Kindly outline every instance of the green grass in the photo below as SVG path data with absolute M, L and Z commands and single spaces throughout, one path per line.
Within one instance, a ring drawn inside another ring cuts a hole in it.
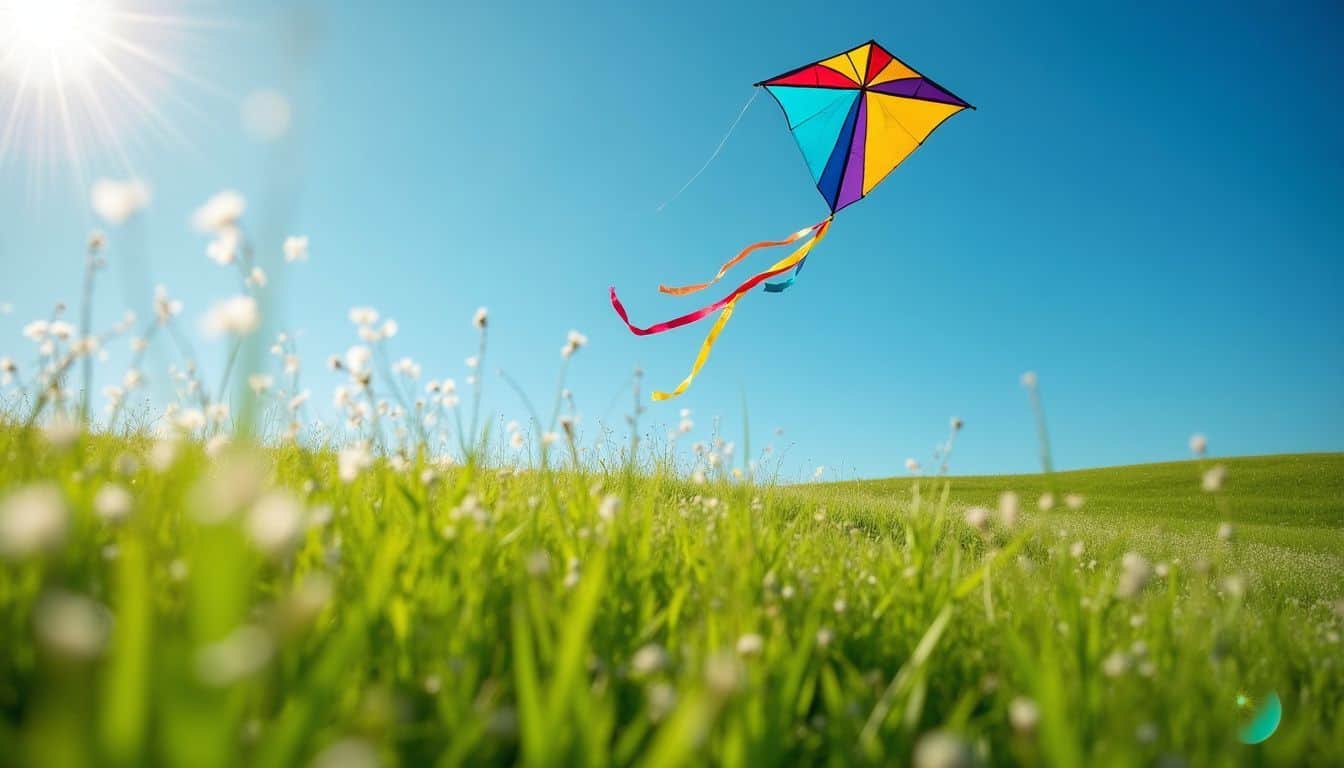
M 337 479 L 335 458 L 289 448 L 206 457 L 197 445 L 182 445 L 170 465 L 149 438 L 79 438 L 66 448 L 48 445 L 34 431 L 0 428 L 0 552 L 0 762 L 30 765 L 196 765 L 396 764 L 789 765 L 804 764 L 1327 765 L 1344 757 L 1341 631 L 1344 620 L 1344 455 L 1230 458 L 1224 491 L 1205 494 L 1194 462 L 1015 477 L 924 478 L 765 488 L 722 480 L 699 486 L 660 472 L 515 471 L 469 467 L 429 472 L 420 460 L 398 471 L 380 461 L 348 485 Z M 1256 700 L 1275 690 L 1284 702 L 1283 724 L 1261 745 L 1241 744 L 1239 693 Z M 1024 504 L 1016 526 L 970 527 L 962 515 L 1012 489 Z M 13 522 L 66 516 L 42 551 L 19 551 Z M 97 514 L 95 496 L 112 482 L 131 492 L 130 514 L 115 522 Z M 1037 511 L 1034 500 L 1046 489 L 1085 497 L 1080 508 Z M 1224 520 L 1235 527 L 1230 542 L 1215 535 Z

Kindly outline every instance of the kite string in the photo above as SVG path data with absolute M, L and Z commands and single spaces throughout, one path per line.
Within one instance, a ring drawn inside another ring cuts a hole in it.
M 713 152 L 696 173 L 690 177 L 674 195 L 657 207 L 656 212 L 660 212 L 679 197 L 685 190 L 690 187 L 719 155 L 737 126 L 743 118 L 751 105 L 760 93 L 758 89 L 754 88 L 751 96 L 744 104 Z

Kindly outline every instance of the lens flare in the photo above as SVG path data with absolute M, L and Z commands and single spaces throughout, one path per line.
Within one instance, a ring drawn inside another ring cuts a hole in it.
M 64 177 L 73 181 L 82 195 L 87 187 L 86 165 L 110 160 L 119 175 L 135 176 L 128 146 L 144 147 L 141 137 L 190 148 L 184 133 L 175 127 L 160 103 L 166 97 L 193 113 L 173 87 L 182 80 L 218 93 L 215 88 L 174 61 L 170 50 L 191 45 L 194 56 L 200 49 L 199 41 L 184 39 L 186 34 L 219 24 L 158 12 L 147 7 L 159 0 L 0 0 L 0 174 L 19 156 L 28 161 L 28 194 L 36 194 L 47 177 Z
M 1238 734 L 1241 741 L 1246 744 L 1258 744 L 1268 739 L 1277 729 L 1282 719 L 1282 704 L 1276 692 L 1270 692 L 1262 701 L 1256 702 L 1244 694 L 1237 696 L 1237 703 L 1239 708 L 1248 712 L 1253 712 L 1249 720 L 1245 721 Z

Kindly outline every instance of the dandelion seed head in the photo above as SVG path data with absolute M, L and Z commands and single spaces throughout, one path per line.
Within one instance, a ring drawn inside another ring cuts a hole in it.
M 350 309 L 348 315 L 350 321 L 357 326 L 364 327 L 372 326 L 378 322 L 380 315 L 373 307 L 358 306 Z
M 246 336 L 257 330 L 260 325 L 261 319 L 257 302 L 252 296 L 238 295 L 215 304 L 205 318 L 205 329 L 208 335 L 217 337 L 225 334 L 240 337 Z
M 219 231 L 211 241 L 206 244 L 206 256 L 220 266 L 227 266 L 232 264 L 236 261 L 240 245 L 240 235 L 235 229 L 227 228 Z
M 971 768 L 975 764 L 974 755 L 969 744 L 958 736 L 946 731 L 933 731 L 922 735 L 916 744 L 912 759 L 913 768 Z
M 342 482 L 348 484 L 354 482 L 362 472 L 372 465 L 372 457 L 367 446 L 361 442 L 341 449 L 338 455 L 338 476 Z
M 235 227 L 246 209 L 246 199 L 234 190 L 224 190 L 211 197 L 206 203 L 196 210 L 192 217 L 192 224 L 195 229 L 204 232 L 217 232 Z
M 1205 472 L 1202 477 L 1202 487 L 1205 492 L 1215 493 L 1221 491 L 1224 485 L 1227 473 L 1226 468 L 1222 465 L 1216 465 Z
M 117 180 L 107 179 L 99 179 L 91 186 L 91 205 L 95 213 L 106 223 L 112 225 L 120 225 L 135 214 L 148 206 L 152 197 L 149 185 L 138 179 Z
M 1039 709 L 1034 701 L 1027 697 L 1019 696 L 1013 698 L 1009 705 L 1009 721 L 1015 731 L 1024 734 L 1029 734 L 1035 731 L 1039 720 Z
M 737 655 L 726 652 L 719 652 L 710 656 L 706 661 L 704 674 L 709 691 L 719 697 L 728 697 L 735 693 L 741 688 L 745 677 L 745 671 Z
M 111 523 L 120 522 L 128 516 L 132 508 L 133 502 L 132 496 L 124 487 L 114 483 L 107 483 L 102 486 L 94 497 L 93 506 L 97 515 L 104 520 Z
M 295 544 L 302 530 L 303 507 L 298 498 L 288 491 L 272 491 L 259 498 L 247 515 L 246 528 L 252 542 L 260 551 L 273 556 L 284 554 Z
M 620 497 L 614 494 L 607 494 L 603 498 L 598 508 L 598 514 L 599 518 L 607 522 L 613 521 L 620 512 L 622 505 L 622 501 Z
M 1116 591 L 1117 596 L 1126 599 L 1131 599 L 1135 597 L 1144 589 L 1152 575 L 1152 569 L 1147 559 L 1136 552 L 1130 551 L 1123 556 L 1121 572 Z
M 1005 528 L 1012 528 L 1016 526 L 1020 513 L 1020 499 L 1017 493 L 1012 491 L 1006 491 L 1000 494 L 998 506 L 998 513 L 1000 521 Z
M 34 611 L 34 623 L 37 635 L 44 646 L 62 656 L 76 660 L 91 659 L 101 654 L 105 647 L 111 623 L 110 615 L 106 608 L 86 597 L 65 591 L 53 591 L 45 594 L 39 599 Z
M 274 644 L 269 634 L 256 626 L 246 625 L 235 630 L 219 642 L 204 647 L 197 652 L 195 659 L 195 671 L 198 679 L 210 685 L 221 687 L 235 683 L 260 671 L 274 654 Z
M 990 512 L 988 508 L 977 506 L 968 508 L 965 512 L 964 518 L 967 525 L 977 530 L 982 531 L 986 530 L 988 526 L 990 516 Z
M 764 639 L 760 634 L 752 633 L 741 635 L 736 644 L 736 650 L 739 655 L 745 657 L 755 657 L 760 655 L 764 648 Z
M 347 349 L 344 359 L 345 367 L 353 373 L 361 373 L 365 372 L 372 357 L 372 351 L 369 347 L 362 345 L 354 345 Z
M 312 768 L 378 768 L 380 761 L 377 749 L 367 741 L 357 738 L 346 738 L 335 742 L 328 746 L 313 759 Z
M 646 677 L 660 672 L 667 666 L 669 659 L 666 651 L 659 644 L 651 643 L 645 645 L 638 649 L 631 659 L 630 665 L 631 671 L 636 677 Z
M 309 238 L 306 236 L 288 236 L 283 243 L 283 250 L 284 260 L 288 263 L 304 262 L 308 260 L 309 256 Z
M 13 560 L 57 549 L 64 542 L 68 526 L 68 514 L 63 496 L 54 485 L 41 484 L 26 486 L 10 493 L 0 501 L 0 555 Z

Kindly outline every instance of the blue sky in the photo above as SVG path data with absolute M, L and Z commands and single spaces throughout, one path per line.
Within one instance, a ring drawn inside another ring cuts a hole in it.
M 193 144 L 157 140 L 147 126 L 128 125 L 135 171 L 154 186 L 155 203 L 128 232 L 113 232 L 112 261 L 139 242 L 149 263 L 130 272 L 145 287 L 163 281 L 198 315 L 231 287 L 186 223 L 192 209 L 223 187 L 249 197 L 249 227 L 274 259 L 284 234 L 309 234 L 313 260 L 282 271 L 286 300 L 271 322 L 301 330 L 315 399 L 325 402 L 338 381 L 316 365 L 355 341 L 345 310 L 370 304 L 401 323 L 393 351 L 417 358 L 428 376 L 464 378 L 475 306 L 492 310 L 492 357 L 538 399 L 549 399 L 565 331 L 577 327 L 592 340 L 576 359 L 569 378 L 590 430 L 602 416 L 620 432 L 627 373 L 639 363 L 650 386 L 670 388 L 684 376 L 707 327 L 636 339 L 613 316 L 604 292 L 613 283 L 640 325 L 693 309 L 696 299 L 659 296 L 657 284 L 702 281 L 743 244 L 796 231 L 827 213 L 778 110 L 767 97 L 756 100 L 716 162 L 664 212 L 655 210 L 703 163 L 757 81 L 872 38 L 979 108 L 953 117 L 868 198 L 842 212 L 791 292 L 746 297 L 688 395 L 650 409 L 645 421 L 672 425 L 681 406 L 693 409 L 701 438 L 716 414 L 737 438 L 746 399 L 756 445 L 789 446 L 786 475 L 824 465 L 840 476 L 896 474 L 907 455 L 925 460 L 953 415 L 967 420 L 952 467 L 960 473 L 1031 471 L 1037 466 L 1034 432 L 1019 374 L 1039 371 L 1058 465 L 1065 468 L 1183 458 L 1190 433 L 1206 432 L 1217 455 L 1344 449 L 1344 82 L 1337 77 L 1344 18 L 1337 5 L 1218 4 L 1061 10 L 1057 4 L 579 3 L 193 4 L 186 13 L 230 22 L 198 32 L 176 58 L 212 86 L 177 81 L 162 108 Z M 17 308 L 0 322 L 0 354 L 20 349 L 20 324 L 77 295 L 83 233 L 95 225 L 84 187 L 52 168 L 37 191 L 21 155 L 0 165 L 0 298 Z M 258 145 L 239 128 L 238 98 L 256 88 L 281 88 L 296 106 L 295 131 L 280 145 Z M 490 375 L 492 407 L 520 416 L 518 402 Z M 121 174 L 110 159 L 93 155 L 89 176 Z M 123 297 L 109 289 L 98 315 L 111 318 Z M 296 18 L 310 23 L 305 46 L 294 45 Z M 219 367 L 219 346 L 202 345 L 206 367 Z

